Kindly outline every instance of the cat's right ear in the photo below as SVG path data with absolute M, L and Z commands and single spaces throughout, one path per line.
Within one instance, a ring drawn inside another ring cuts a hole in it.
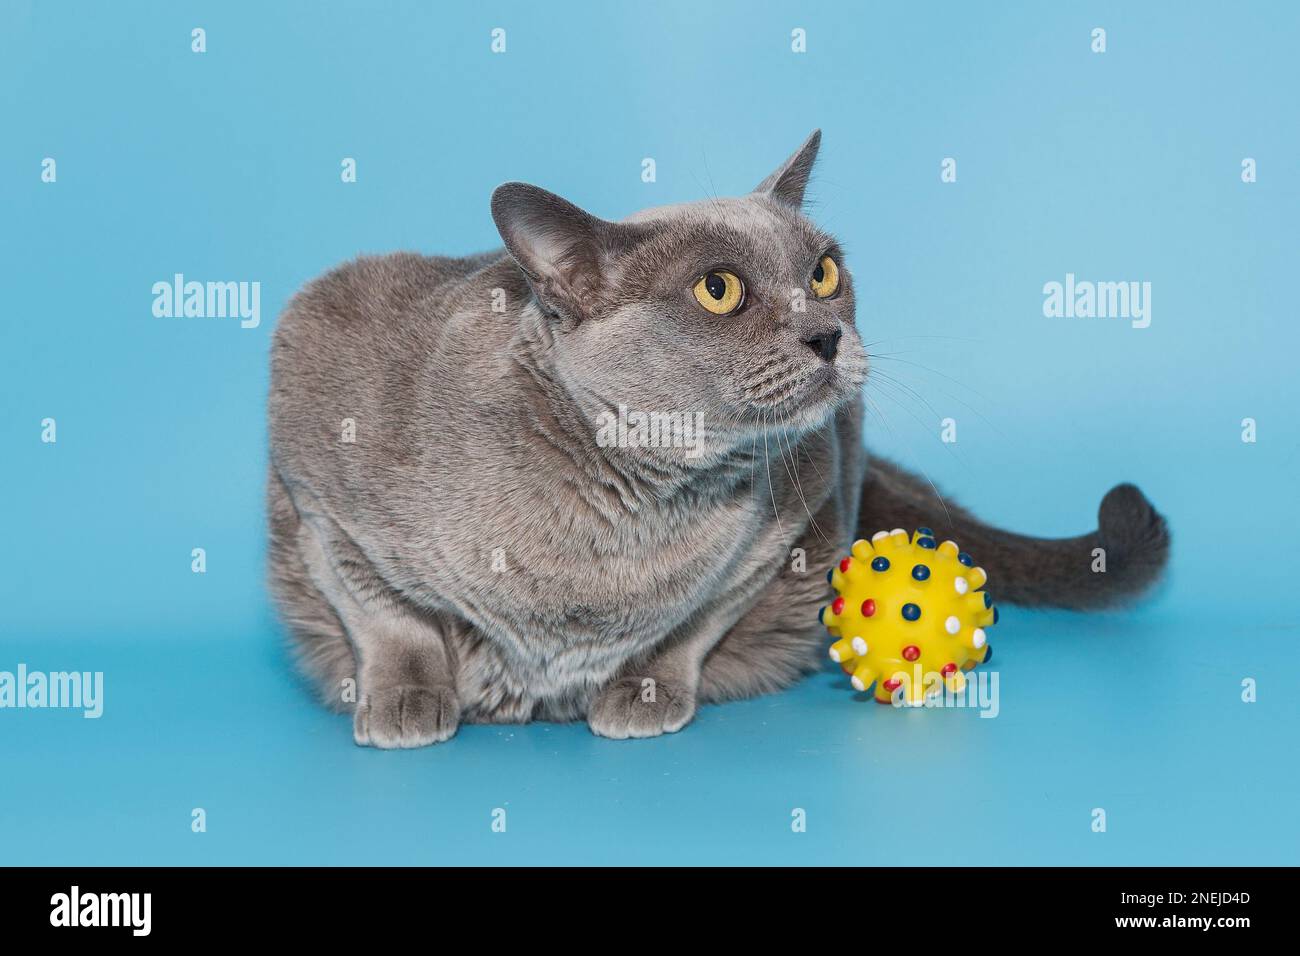
M 797 210 L 802 207 L 804 196 L 819 149 L 821 140 L 821 130 L 813 131 L 803 145 L 755 189 L 756 193 L 770 196 L 780 202 Z
M 592 216 L 560 196 L 529 184 L 513 182 L 499 186 L 492 194 L 491 210 L 494 221 L 509 253 L 524 273 L 535 294 L 547 309 L 573 325 L 599 311 L 612 262 L 620 247 L 622 226 Z

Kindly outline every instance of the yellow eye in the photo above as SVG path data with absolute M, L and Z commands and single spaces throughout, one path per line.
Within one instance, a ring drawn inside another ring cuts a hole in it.
M 811 283 L 811 289 L 818 298 L 827 298 L 834 294 L 839 288 L 839 272 L 837 264 L 830 256 L 823 256 L 812 274 Z
M 708 273 L 697 282 L 693 288 L 694 296 L 701 306 L 711 313 L 718 315 L 726 315 L 734 311 L 741 305 L 744 295 L 744 287 L 741 279 L 729 271 L 715 270 Z

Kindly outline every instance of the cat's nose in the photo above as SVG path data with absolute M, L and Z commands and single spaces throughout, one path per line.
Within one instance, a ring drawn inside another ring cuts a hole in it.
M 804 343 L 824 360 L 830 362 L 835 359 L 842 332 L 837 329 L 832 332 L 819 333 L 804 340 Z

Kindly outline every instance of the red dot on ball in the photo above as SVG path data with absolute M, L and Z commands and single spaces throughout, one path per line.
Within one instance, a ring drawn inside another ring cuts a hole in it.
M 864 617 L 870 617 L 874 615 L 876 611 L 876 605 L 873 599 L 866 599 L 861 606 L 861 612 Z
M 902 655 L 908 662 L 915 661 L 920 657 L 921 652 L 918 646 L 913 645 L 909 645 L 903 648 Z
M 851 564 L 851 559 L 848 557 L 844 557 L 839 564 L 839 568 L 842 573 L 847 573 Z
M 895 690 L 901 685 L 901 680 L 892 678 L 883 682 L 883 686 L 886 690 L 892 693 Z
M 941 674 L 946 676 L 954 674 L 958 669 L 955 663 L 950 662 L 941 667 Z
M 844 598 L 842 596 L 836 597 L 832 603 L 831 607 L 834 614 L 838 615 L 842 613 L 844 608 L 845 602 Z

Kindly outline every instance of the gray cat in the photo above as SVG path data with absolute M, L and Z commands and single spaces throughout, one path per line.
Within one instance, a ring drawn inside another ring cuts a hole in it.
M 1135 486 L 1118 485 L 1101 502 L 1098 531 L 1074 539 L 1042 540 L 993 529 L 935 495 L 926 482 L 863 449 L 861 395 L 869 361 L 855 324 L 854 283 L 838 245 L 800 212 L 821 136 L 817 132 L 750 195 L 646 210 L 620 222 L 603 221 L 539 187 L 510 182 L 494 191 L 490 207 L 506 249 L 463 259 L 400 254 L 357 259 L 308 284 L 288 305 L 275 333 L 272 357 L 269 497 L 271 582 L 304 664 L 328 705 L 353 711 L 357 744 L 411 748 L 449 739 L 460 723 L 585 719 L 595 734 L 616 738 L 653 736 L 683 728 L 700 705 L 784 688 L 825 660 L 827 637 L 817 613 L 830 594 L 823 571 L 858 538 L 883 528 L 931 526 L 979 558 L 1003 601 L 1088 609 L 1136 596 L 1159 576 L 1170 545 L 1165 523 Z M 1095 547 L 1107 549 L 1107 573 L 1091 572 Z

